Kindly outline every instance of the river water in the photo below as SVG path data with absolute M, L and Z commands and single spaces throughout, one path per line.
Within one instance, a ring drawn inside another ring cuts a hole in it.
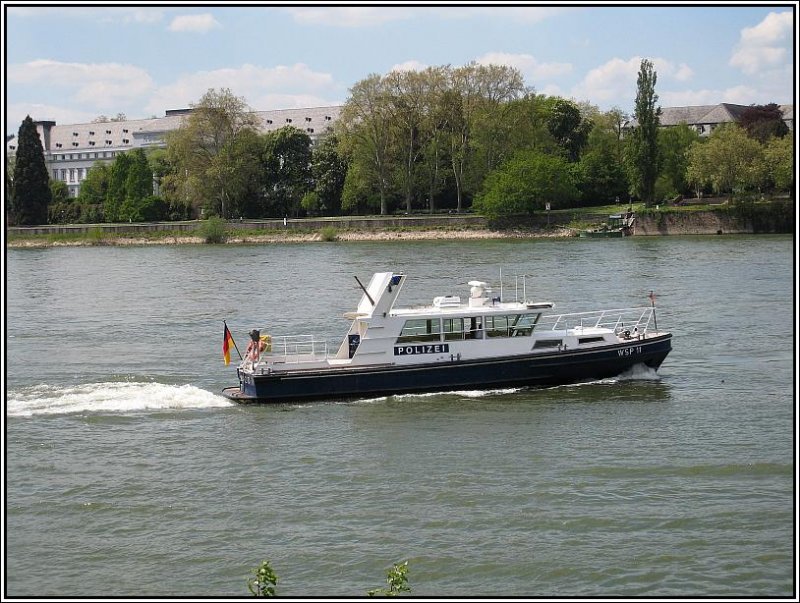
M 392 563 L 409 560 L 411 594 L 421 596 L 791 596 L 795 590 L 794 539 L 793 237 L 787 235 L 603 239 L 330 243 L 238 246 L 169 246 L 9 249 L 6 258 L 6 596 L 245 596 L 251 569 L 268 559 L 278 575 L 279 596 L 360 596 L 384 583 Z M 314 333 L 336 342 L 348 329 L 341 313 L 355 308 L 361 294 L 352 275 L 366 282 L 374 271 L 405 271 L 409 276 L 400 300 L 405 304 L 429 302 L 436 295 L 468 295 L 468 280 L 504 281 L 504 299 L 515 297 L 515 275 L 525 274 L 526 297 L 554 302 L 561 312 L 648 304 L 648 291 L 656 291 L 659 328 L 674 332 L 673 350 L 657 374 L 644 368 L 615 379 L 545 389 L 456 392 L 275 406 L 236 406 L 217 394 L 236 382 L 234 365 L 223 366 L 221 351 L 224 318 L 241 350 L 251 327 L 260 325 L 273 335 Z

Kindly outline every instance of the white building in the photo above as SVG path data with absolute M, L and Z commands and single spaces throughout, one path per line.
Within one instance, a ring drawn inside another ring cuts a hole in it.
M 57 125 L 54 120 L 39 120 L 35 122 L 44 149 L 45 161 L 51 179 L 66 182 L 71 196 L 75 197 L 92 166 L 98 161 L 110 162 L 120 153 L 139 148 L 164 147 L 166 134 L 179 126 L 192 109 L 168 110 L 165 117 L 160 118 L 65 125 Z M 310 108 L 288 109 L 254 112 L 260 121 L 260 131 L 267 132 L 289 125 L 306 132 L 312 138 L 312 143 L 331 130 L 341 111 L 340 105 Z M 17 138 L 13 136 L 6 140 L 6 157 L 13 157 L 16 153 Z

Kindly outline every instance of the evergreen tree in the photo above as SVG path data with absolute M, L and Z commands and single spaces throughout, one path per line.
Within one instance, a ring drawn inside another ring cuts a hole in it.
M 45 163 L 43 150 L 40 138 L 32 118 L 28 115 L 23 121 L 18 132 L 18 141 L 13 180 L 13 186 L 9 202 L 9 218 L 11 223 L 19 225 L 47 224 L 48 206 L 51 200 L 51 191 L 49 185 L 49 177 Z
M 655 185 L 659 170 L 658 136 L 659 118 L 661 108 L 655 106 L 659 96 L 655 93 L 657 75 L 651 61 L 644 59 L 641 63 L 637 81 L 637 93 L 635 101 L 634 119 L 638 122 L 632 133 L 629 147 L 628 166 L 633 192 L 648 204 L 654 203 Z

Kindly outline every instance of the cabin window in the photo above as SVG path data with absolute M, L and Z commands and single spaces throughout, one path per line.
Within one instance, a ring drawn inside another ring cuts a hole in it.
M 447 318 L 443 320 L 443 332 L 445 341 L 456 340 L 460 340 L 464 339 L 464 318 Z
M 397 340 L 398 343 L 420 342 L 431 341 L 440 341 L 440 321 L 437 317 L 436 319 L 419 319 L 407 320 Z
M 486 331 L 487 337 L 507 337 L 530 336 L 540 314 L 516 314 L 514 315 L 490 316 L 486 317 Z
M 540 349 L 557 348 L 562 345 L 562 339 L 538 339 L 535 343 L 533 349 Z
M 600 336 L 593 336 L 591 337 L 580 337 L 578 340 L 579 345 L 584 344 L 596 343 L 605 341 L 604 337 Z

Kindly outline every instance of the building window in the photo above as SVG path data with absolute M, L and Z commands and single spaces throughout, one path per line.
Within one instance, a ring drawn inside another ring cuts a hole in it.
M 93 131 L 89 131 L 89 135 L 92 136 L 96 133 Z
M 306 131 L 309 133 L 314 133 L 314 129 L 312 128 L 306 128 Z
M 79 133 L 78 135 L 78 132 L 74 132 L 72 133 L 73 137 L 78 137 Z
M 307 122 L 311 122 L 312 120 L 312 118 L 310 117 L 305 117 L 305 121 Z
M 292 123 L 292 118 L 286 118 L 286 123 Z
M 58 180 L 59 178 L 59 171 L 58 169 L 54 169 L 53 172 L 53 180 Z

